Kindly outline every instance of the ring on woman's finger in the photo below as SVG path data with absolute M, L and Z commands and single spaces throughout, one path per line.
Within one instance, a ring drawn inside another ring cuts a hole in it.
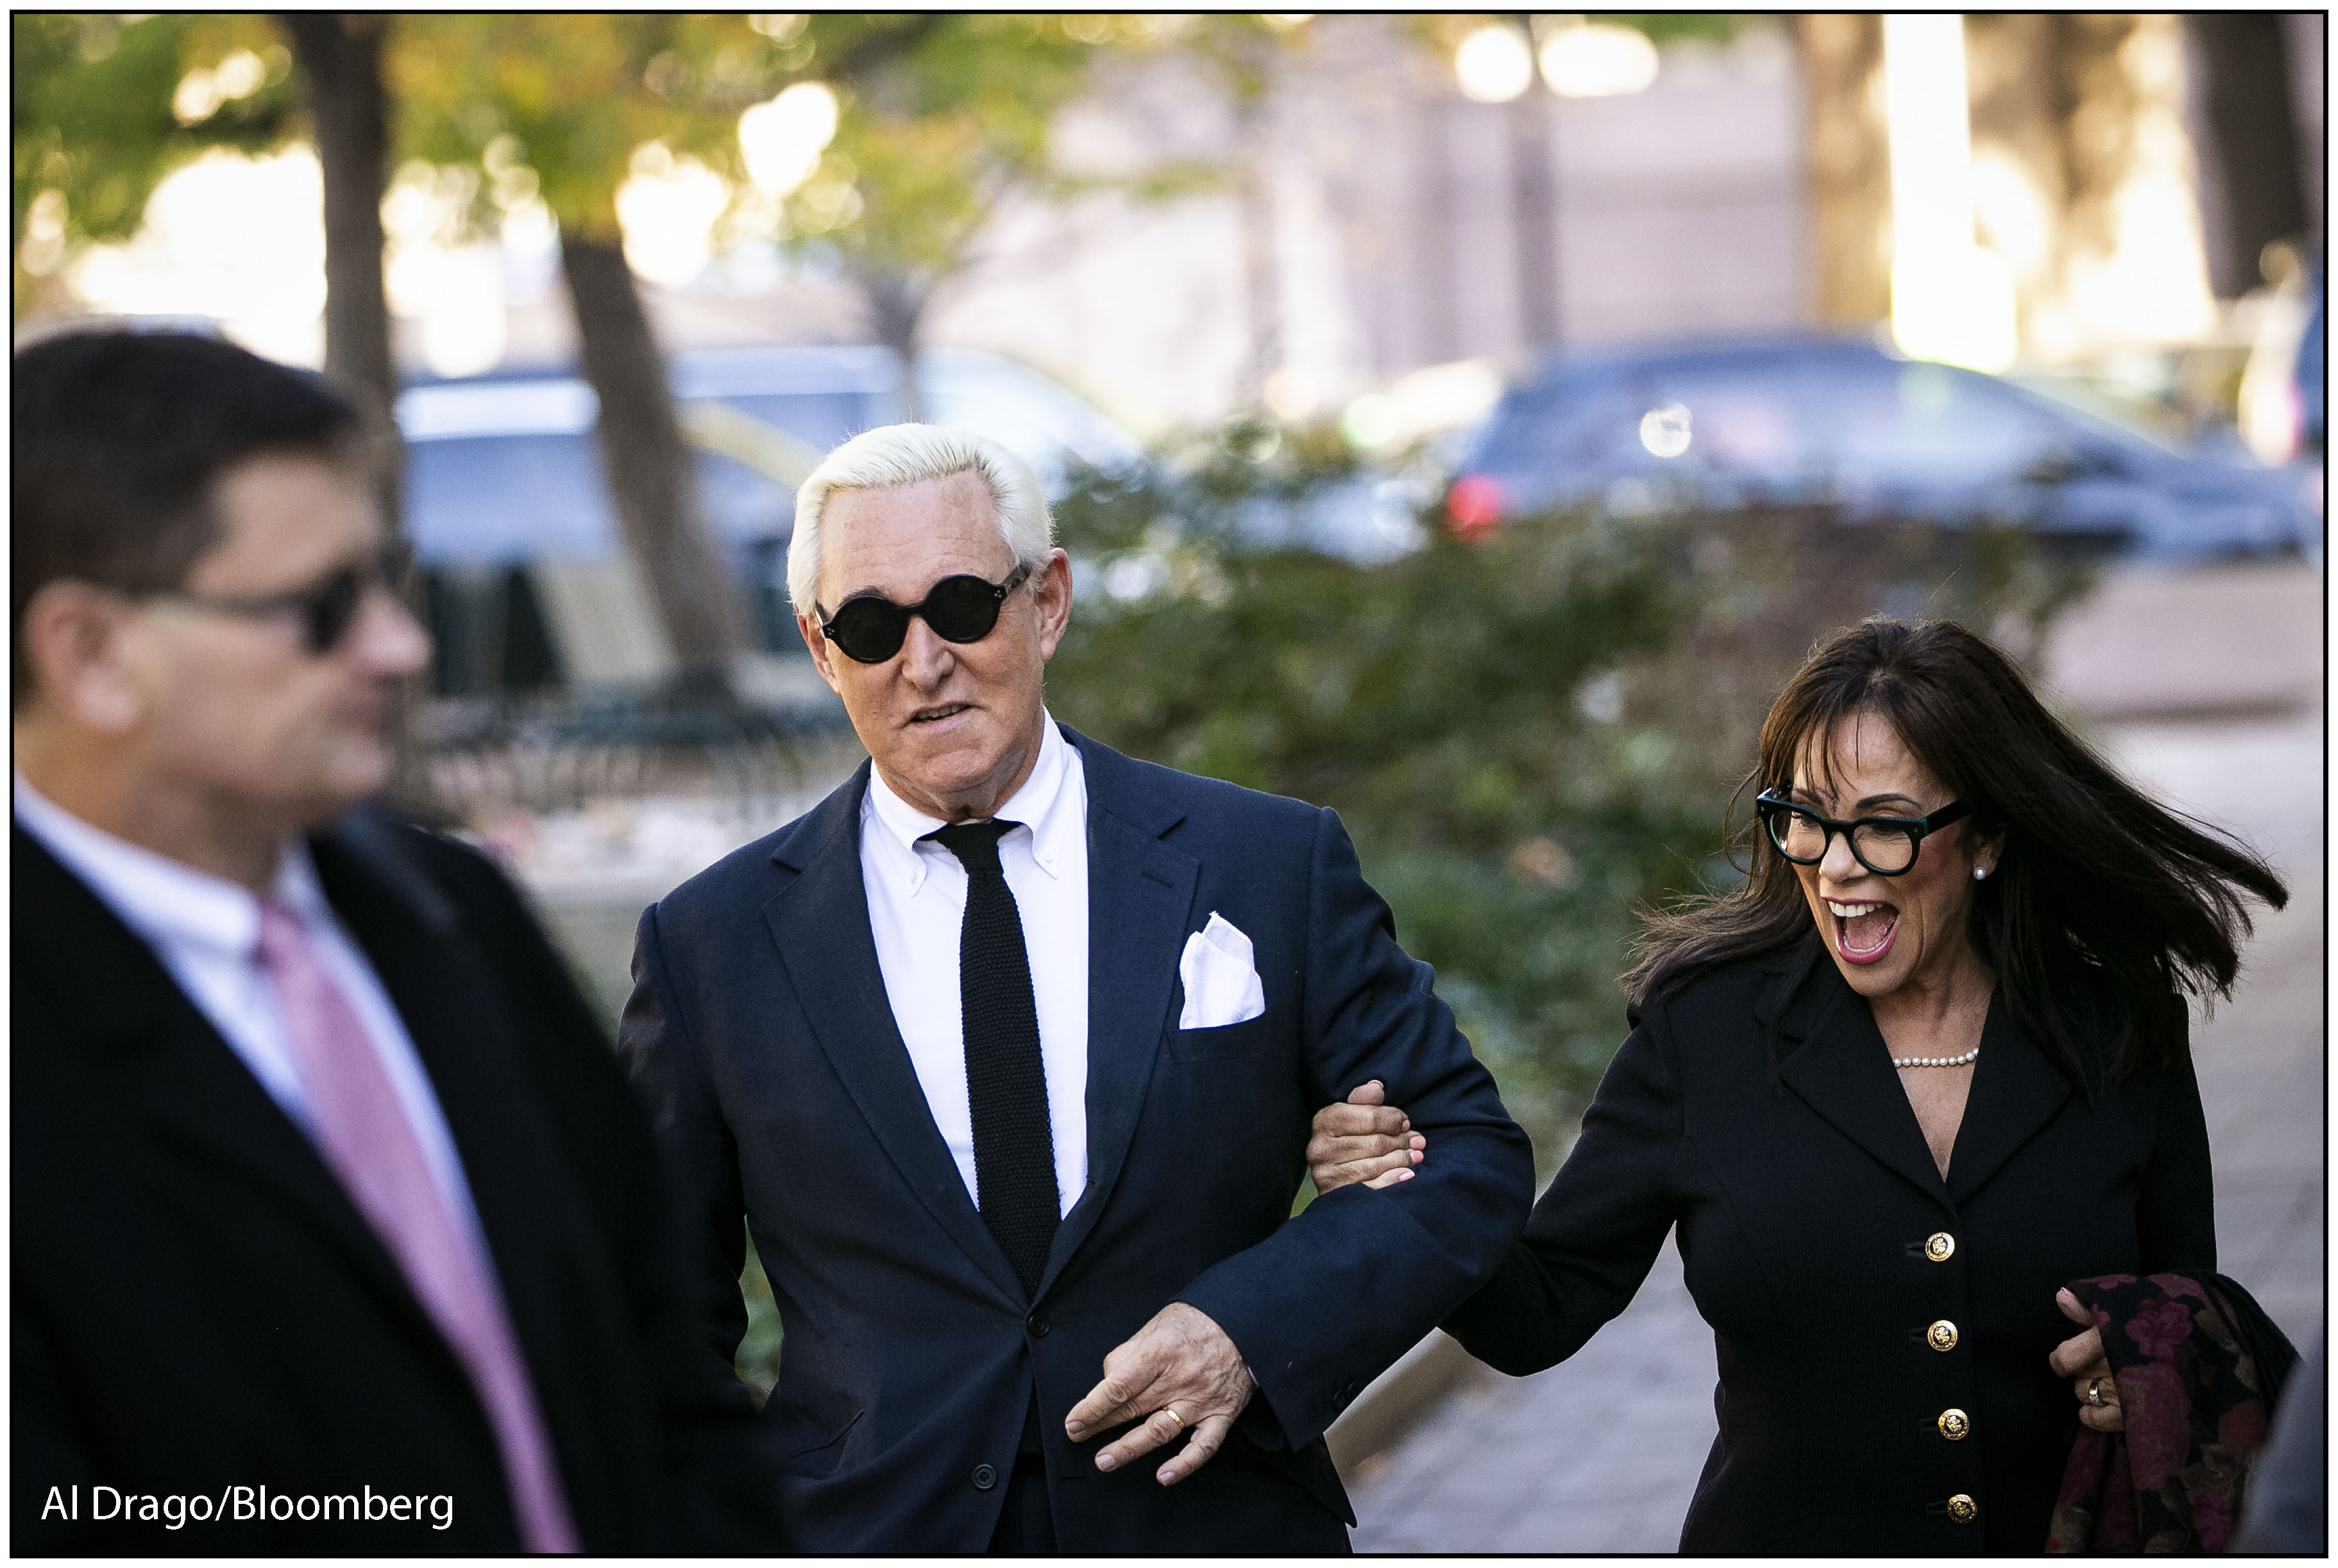
M 1176 1430 L 1181 1431 L 1186 1426 L 1182 1417 L 1173 1406 L 1164 1406 L 1156 1414 L 1167 1416 L 1175 1425 Z
M 2102 1378 L 2097 1377 L 2089 1380 L 2086 1399 L 2089 1405 L 2099 1407 L 2107 1404 L 2101 1388 Z

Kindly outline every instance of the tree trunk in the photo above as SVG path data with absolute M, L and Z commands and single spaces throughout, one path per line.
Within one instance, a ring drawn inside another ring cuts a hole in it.
M 923 313 L 930 297 L 930 289 L 904 276 L 887 274 L 864 277 L 860 284 L 869 309 L 871 329 L 879 342 L 897 352 L 900 368 L 903 417 L 908 422 L 922 422 L 926 416 L 923 397 L 917 381 L 917 365 Z
M 729 661 L 740 645 L 733 587 L 703 515 L 693 457 L 682 435 L 664 365 L 633 274 L 615 239 L 589 238 L 564 231 L 561 240 L 563 267 L 578 328 L 584 372 L 599 400 L 598 436 L 609 490 L 626 545 L 643 569 L 677 659 L 676 691 L 715 698 L 729 693 Z
M 384 526 L 392 536 L 402 534 L 403 443 L 394 416 L 398 387 L 384 275 L 385 238 L 379 211 L 388 179 L 390 149 L 388 98 L 381 68 L 386 16 L 369 14 L 291 13 L 278 15 L 303 82 L 320 170 L 326 244 L 325 376 L 353 399 L 360 411 L 368 465 Z M 417 710 L 426 696 L 426 682 L 404 681 L 388 713 L 385 739 L 393 760 L 387 795 L 407 808 L 432 816 L 444 815 L 431 783 L 428 759 L 418 740 Z M 409 607 L 422 612 L 419 597 L 410 597 Z
M 1887 135 L 1881 111 L 1881 24 L 1873 15 L 1802 14 L 1797 27 L 1805 82 L 1807 171 L 1812 282 L 1812 315 L 1823 324 L 1865 324 L 1889 318 L 1891 212 Z
M 326 240 L 325 375 L 358 401 L 366 422 L 386 524 L 398 530 L 402 448 L 393 415 L 398 388 L 383 271 L 384 239 L 380 211 L 388 174 L 389 145 L 388 107 L 380 64 L 386 17 L 377 15 L 293 13 L 277 18 L 289 40 L 304 82 L 322 178 Z
M 2307 223 L 2282 16 L 2278 14 L 2212 12 L 2186 17 L 2193 63 L 2197 68 L 2194 94 L 2200 131 L 2198 185 L 2205 249 L 2214 291 L 2220 299 L 2235 299 L 2267 281 L 2259 260 L 2272 241 L 2303 240 Z

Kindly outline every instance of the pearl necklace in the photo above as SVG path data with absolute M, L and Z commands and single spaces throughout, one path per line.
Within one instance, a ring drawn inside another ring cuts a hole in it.
M 1930 1067 L 1951 1067 L 1963 1065 L 1974 1062 L 1980 1052 L 1978 1045 L 1966 1053 L 1952 1057 L 1932 1057 L 1914 1056 L 1891 1058 L 1894 1068 Z

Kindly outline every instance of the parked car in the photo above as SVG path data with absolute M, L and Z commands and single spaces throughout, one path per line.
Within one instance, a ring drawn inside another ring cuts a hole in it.
M 599 405 L 589 385 L 574 374 L 523 374 L 412 383 L 399 398 L 396 416 L 406 442 L 403 505 L 439 649 L 437 681 L 441 696 L 562 685 L 621 685 L 653 680 L 672 658 L 621 542 L 593 434 Z M 748 596 L 756 642 L 765 653 L 790 660 L 801 653 L 784 592 L 784 552 L 791 531 L 794 490 L 828 449 L 852 434 L 905 416 L 898 358 L 881 347 L 720 349 L 676 355 L 670 366 L 685 438 L 695 447 L 708 521 Z M 919 393 L 927 419 L 985 433 L 1022 456 L 1053 485 L 1072 458 L 1105 465 L 1137 454 L 1135 439 L 1057 382 L 1007 358 L 969 350 L 934 348 L 919 358 Z
M 2080 548 L 2175 560 L 2294 551 L 2319 554 L 2320 522 L 2284 475 L 2264 467 L 2177 452 L 2139 432 L 1990 376 L 1936 363 L 1899 359 L 1865 342 L 1798 336 L 1557 354 L 1504 397 L 1463 457 L 1447 506 L 1457 528 L 1494 526 L 1501 516 L 1577 504 L 1628 514 L 1688 508 L 1730 510 L 1762 505 L 1828 504 L 1853 519 L 1915 518 L 1951 524 L 1987 519 L 2022 525 Z

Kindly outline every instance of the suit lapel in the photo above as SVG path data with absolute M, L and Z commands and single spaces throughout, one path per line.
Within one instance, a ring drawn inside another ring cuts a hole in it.
M 1802 1042 L 1785 1055 L 1780 1069 L 1783 1082 L 1818 1114 L 1871 1156 L 1930 1196 L 1945 1198 L 1945 1187 L 1870 1010 L 1829 962 L 1821 961 L 1787 1004 L 1781 1024 L 1781 1035 Z
M 893 1015 L 873 939 L 859 847 L 860 805 L 867 786 L 868 763 L 820 808 L 820 818 L 774 856 L 801 866 L 799 873 L 763 909 L 765 919 L 814 1036 L 879 1142 L 928 1211 L 997 1289 L 1012 1300 L 1022 1300 L 1022 1287 L 982 1220 L 932 1115 Z
M 2056 1114 L 2072 1092 L 2068 1082 L 2011 1020 L 2001 988 L 1991 999 L 1968 1102 L 1951 1159 L 1948 1182 L 1952 1200 L 1960 1204 L 1968 1200 Z
M 1046 1289 L 1093 1229 L 1108 1200 L 1127 1152 L 1162 1044 L 1198 879 L 1199 862 L 1161 838 L 1184 815 L 1144 799 L 1120 755 L 1066 729 L 1064 733 L 1081 751 L 1088 799 L 1089 1016 L 1086 1102 L 1088 1150 L 1088 1185 L 1056 1235 L 1041 1289 Z
M 100 1054 L 157 1138 L 201 1161 L 235 1175 L 296 1212 L 385 1297 L 420 1323 L 427 1321 L 396 1266 L 302 1131 L 289 1119 L 172 977 L 151 948 L 29 834 L 15 829 L 12 879 L 20 914 L 37 909 L 48 937 L 18 936 L 43 954 L 44 983 L 70 999 L 80 1041 L 17 1042 L 16 1049 L 86 1049 Z

